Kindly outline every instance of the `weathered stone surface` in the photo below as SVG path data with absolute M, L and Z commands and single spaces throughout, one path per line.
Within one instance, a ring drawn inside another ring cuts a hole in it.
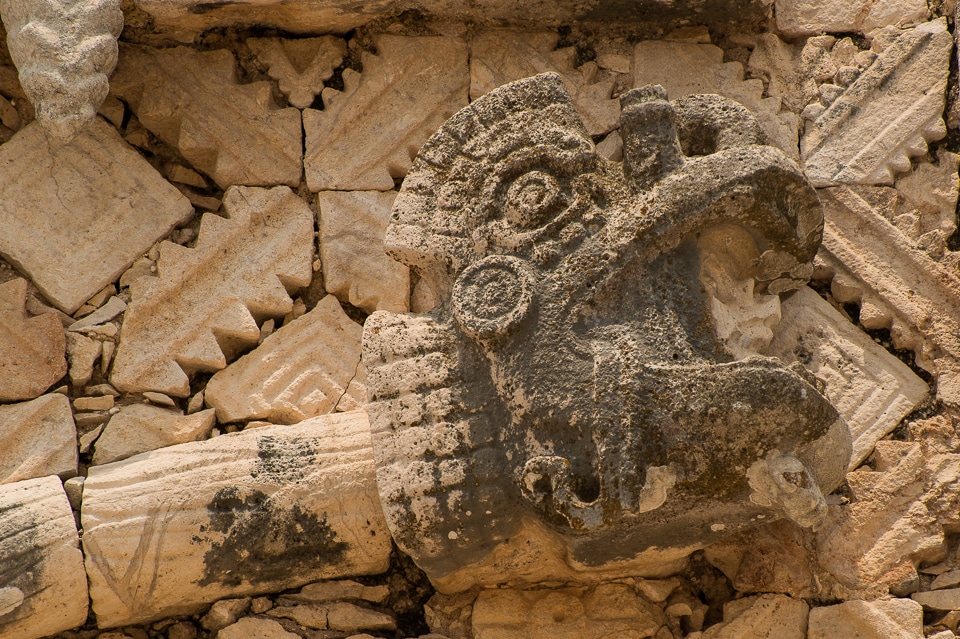
M 344 92 L 328 88 L 322 91 L 324 110 L 304 109 L 303 124 L 306 137 L 304 164 L 307 183 L 311 190 L 390 190 L 394 188 L 394 179 L 405 176 L 417 151 L 431 133 L 458 109 L 466 104 L 469 81 L 466 44 L 458 39 L 443 37 L 407 37 L 382 34 L 372 38 L 378 54 L 363 53 L 362 74 L 346 68 L 343 73 Z
M 922 402 L 929 392 L 927 385 L 902 362 L 876 343 L 812 290 L 804 286 L 782 304 L 782 321 L 776 327 L 774 340 L 765 353 L 789 363 L 799 362 L 825 383 L 825 395 L 838 410 L 850 429 L 853 441 L 850 469 L 856 468 L 870 455 L 876 443 L 893 429 Z
M 847 639 L 854 637 L 865 639 L 916 639 L 924 636 L 922 607 L 909 599 L 890 599 L 874 601 L 850 601 L 836 605 L 815 608 L 811 610 L 809 618 L 809 639 Z
M 621 637 L 625 639 L 641 639 L 653 636 L 664 622 L 662 611 L 639 596 L 624 584 L 605 584 L 590 588 L 547 589 L 532 591 L 507 589 L 482 591 L 473 606 L 473 636 L 477 639 L 514 639 L 521 636 L 531 639 L 579 639 L 585 637 Z
M 118 315 L 125 311 L 126 305 L 120 298 L 113 296 L 101 307 L 80 319 L 69 326 L 68 330 L 77 332 L 81 332 L 87 330 L 111 320 Z
M 283 316 L 293 308 L 289 293 L 309 284 L 312 275 L 313 237 L 313 212 L 287 186 L 268 189 L 234 186 L 224 195 L 224 209 L 228 219 L 209 213 L 204 215 L 195 247 L 191 249 L 166 241 L 161 244 L 156 277 L 141 277 L 130 284 L 132 300 L 127 310 L 111 374 L 111 384 L 125 392 L 156 391 L 180 398 L 190 394 L 188 375 L 198 370 L 213 371 L 222 369 L 241 347 L 256 345 L 261 334 L 256 320 Z
M 236 623 L 240 616 L 249 610 L 251 605 L 251 597 L 246 597 L 237 599 L 227 599 L 215 602 L 209 611 L 200 619 L 200 623 L 203 628 L 212 632 L 216 632 L 232 624 Z
M 859 303 L 861 308 L 860 321 L 871 329 L 889 328 L 894 343 L 898 348 L 914 350 L 916 364 L 937 375 L 937 397 L 946 402 L 960 405 L 960 277 L 919 250 L 894 226 L 885 219 L 876 206 L 849 187 L 836 187 L 819 192 L 825 211 L 823 250 L 820 254 L 827 267 L 835 273 L 832 286 L 833 295 L 840 303 Z
M 93 607 L 102 628 L 196 612 L 210 601 L 292 588 L 320 579 L 382 572 L 388 567 L 391 544 L 377 497 L 368 421 L 363 411 L 314 418 L 293 426 L 266 427 L 145 453 L 121 462 L 91 468 L 84 487 L 83 538 Z
M 0 10 L 7 33 L 7 45 L 11 58 L 18 68 L 20 85 L 35 106 L 38 123 L 55 139 L 68 142 L 86 125 L 96 118 L 97 111 L 108 92 L 108 77 L 117 63 L 117 39 L 123 27 L 123 16 L 119 0 L 92 0 L 79 4 L 66 0 L 54 0 L 50 2 L 33 2 L 22 0 L 2 0 Z
M 795 114 L 780 111 L 781 99 L 776 97 L 763 98 L 763 83 L 758 79 L 744 80 L 743 65 L 738 62 L 724 62 L 723 50 L 713 44 L 661 41 L 641 41 L 634 49 L 633 74 L 634 87 L 640 87 L 650 84 L 660 84 L 674 100 L 693 94 L 718 94 L 740 103 L 753 113 L 770 142 L 793 159 L 797 158 L 797 139 L 799 120 Z
M 829 595 L 841 598 L 874 597 L 884 595 L 903 580 L 905 573 L 916 574 L 916 566 L 921 562 L 941 559 L 945 556 L 944 527 L 954 527 L 960 520 L 957 509 L 960 502 L 960 487 L 957 480 L 960 469 L 960 456 L 953 454 L 937 454 L 925 459 L 919 445 L 893 441 L 882 441 L 877 444 L 877 470 L 858 470 L 848 474 L 847 479 L 853 494 L 852 504 L 830 508 L 826 522 L 817 534 L 817 561 L 836 581 Z
M 377 631 L 387 631 L 396 629 L 396 623 L 392 616 L 386 613 L 343 602 L 328 604 L 327 619 L 328 627 L 333 630 L 350 631 L 368 630 Z
M 938 154 L 938 164 L 921 163 L 911 172 L 896 181 L 896 205 L 889 207 L 877 207 L 879 211 L 909 238 L 913 240 L 934 259 L 942 259 L 948 254 L 947 243 L 957 229 L 957 218 L 956 211 L 960 185 L 957 174 L 960 167 L 960 156 L 942 149 Z M 874 187 L 883 192 L 887 191 L 886 187 Z M 869 187 L 862 187 L 861 193 Z
M 806 639 L 809 606 L 804 601 L 780 595 L 763 595 L 758 597 L 732 602 L 724 607 L 724 622 L 710 627 L 703 634 L 703 639 L 738 639 L 748 637 L 752 639 Z
M 71 384 L 80 388 L 84 387 L 92 378 L 94 365 L 102 353 L 102 342 L 77 333 L 69 332 L 65 335 L 67 359 L 69 363 L 69 373 Z
M 0 486 L 0 577 L 0 592 L 7 605 L 0 617 L 0 637 L 7 639 L 39 639 L 85 623 L 88 608 L 87 585 L 74 517 L 60 481 L 56 476 L 28 480 Z
M 0 284 L 0 402 L 9 402 L 36 398 L 66 374 L 65 341 L 62 325 L 54 313 L 48 313 L 29 318 L 25 310 L 27 281 L 19 278 Z
M 826 32 L 831 33 L 856 32 L 868 33 L 878 28 L 890 25 L 899 26 L 906 26 L 924 21 L 930 16 L 925 0 L 817 0 L 776 0 L 775 8 L 777 31 L 792 37 L 809 35 Z
M 388 586 L 366 586 L 351 580 L 338 580 L 327 582 L 321 582 L 305 585 L 299 593 L 283 595 L 285 599 L 314 603 L 322 603 L 341 600 L 360 599 L 376 603 L 382 603 L 389 594 Z
M 928 143 L 946 136 L 943 114 L 950 53 L 954 42 L 943 18 L 906 31 L 879 55 L 872 65 L 862 72 L 851 85 L 825 104 L 826 109 L 814 120 L 808 123 L 801 141 L 801 156 L 805 174 L 815 186 L 822 187 L 843 183 L 866 184 L 892 184 L 896 173 L 910 170 L 910 158 L 925 154 Z
M 0 485 L 29 479 L 57 475 L 67 478 L 77 473 L 77 436 L 69 401 L 64 395 L 53 393 L 27 402 L 0 407 Z
M 817 525 L 827 510 L 823 495 L 841 483 L 850 452 L 849 430 L 837 413 L 806 379 L 773 359 L 752 357 L 741 360 L 717 331 L 717 298 L 706 293 L 696 237 L 729 236 L 729 250 L 714 250 L 718 294 L 742 285 L 761 295 L 797 287 L 809 276 L 821 233 L 821 213 L 814 191 L 784 153 L 761 144 L 758 123 L 745 108 L 719 96 L 693 96 L 670 103 L 656 86 L 622 96 L 623 169 L 597 156 L 559 76 L 545 74 L 499 87 L 458 113 L 425 145 L 398 195 L 385 241 L 387 252 L 412 268 L 436 292 L 440 305 L 418 317 L 378 311 L 364 325 L 364 352 L 381 498 L 394 538 L 418 562 L 441 592 L 455 592 L 475 585 L 555 579 L 593 580 L 611 576 L 667 576 L 686 554 L 765 518 L 787 517 L 805 526 Z M 761 254 L 754 236 L 768 243 Z
M 341 299 L 370 313 L 379 310 L 403 312 L 409 310 L 410 287 L 409 269 L 385 254 L 383 248 L 383 238 L 389 221 L 391 208 L 396 197 L 396 192 L 357 191 L 347 192 L 324 191 L 318 194 L 320 238 L 320 252 L 326 290 Z
M 145 404 L 134 404 L 122 408 L 109 421 L 95 444 L 91 465 L 99 465 L 121 460 L 146 451 L 198 440 L 206 437 L 215 423 L 215 414 L 212 409 L 184 416 L 181 411 Z
M 285 631 L 279 623 L 273 620 L 248 617 L 240 620 L 236 623 L 223 629 L 217 634 L 218 639 L 300 639 L 300 635 Z
M 0 255 L 21 269 L 56 307 L 71 314 L 88 299 L 117 277 L 158 239 L 194 213 L 188 201 L 123 140 L 112 126 L 95 119 L 69 145 L 50 146 L 39 124 L 28 125 L 0 148 Z
M 596 62 L 590 61 L 576 68 L 577 49 L 571 46 L 558 48 L 559 35 L 555 32 L 524 32 L 499 30 L 483 32 L 470 41 L 470 98 L 474 100 L 503 84 L 545 72 L 560 73 L 589 135 L 603 135 L 619 126 L 619 104 L 612 96 L 616 75 L 600 70 Z
M 299 112 L 293 108 L 280 109 L 272 102 L 270 82 L 257 82 L 240 86 L 236 78 L 236 60 L 228 50 L 200 51 L 183 47 L 160 49 L 124 44 L 116 71 L 111 80 L 112 92 L 128 103 L 144 127 L 168 144 L 177 148 L 194 167 L 210 176 L 222 189 L 234 185 L 298 185 L 301 173 L 301 125 Z
M 256 349 L 213 376 L 206 387 L 205 398 L 207 405 L 215 408 L 220 423 L 261 419 L 280 424 L 289 424 L 337 410 L 354 410 L 366 403 L 365 373 L 360 362 L 360 344 L 362 328 L 346 316 L 335 297 L 326 295 L 311 311 L 287 324 L 268 337 Z
M 288 39 L 284 38 L 250 38 L 245 41 L 262 64 L 268 67 L 270 76 L 278 81 L 280 90 L 286 95 L 293 106 L 301 109 L 309 107 L 340 64 L 347 51 L 346 44 L 342 39 L 330 35 L 317 38 Z
M 925 608 L 935 610 L 960 610 L 960 587 L 940 590 L 914 593 L 910 597 Z

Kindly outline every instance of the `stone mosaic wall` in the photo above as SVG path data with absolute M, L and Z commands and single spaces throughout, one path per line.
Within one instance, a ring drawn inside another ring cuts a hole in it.
M 686 15 L 668 7 L 618 21 L 616 9 L 584 16 L 559 7 L 536 28 L 527 16 L 400 12 L 393 7 L 251 6 L 139 0 L 125 3 L 118 62 L 97 118 L 64 144 L 47 139 L 13 64 L 16 36 L 0 52 L 0 495 L 0 638 L 128 639 L 410 637 L 497 639 L 519 637 L 654 637 L 658 639 L 955 637 L 960 619 L 960 266 L 957 218 L 960 113 L 956 93 L 955 2 L 912 0 L 788 0 L 744 4 L 742 13 L 692 2 Z M 811 286 L 782 296 L 782 316 L 766 354 L 802 364 L 825 383 L 825 393 L 851 426 L 855 454 L 844 486 L 829 497 L 828 521 L 814 532 L 783 521 L 767 523 L 707 548 L 659 577 L 437 595 L 421 572 L 393 547 L 379 507 L 366 413 L 366 372 L 359 353 L 362 324 L 374 310 L 428 311 L 434 293 L 381 250 L 391 205 L 419 147 L 452 113 L 501 84 L 547 70 L 561 74 L 600 154 L 621 160 L 618 95 L 655 82 L 672 97 L 718 92 L 753 111 L 769 141 L 798 162 L 819 192 L 827 222 Z M 19 5 L 0 2 L 0 14 L 12 34 Z

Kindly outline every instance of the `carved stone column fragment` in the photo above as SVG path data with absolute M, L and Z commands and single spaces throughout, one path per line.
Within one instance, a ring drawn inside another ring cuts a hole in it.
M 83 542 L 94 612 L 101 627 L 112 627 L 196 612 L 206 604 L 222 598 L 280 591 L 322 579 L 383 572 L 388 567 L 391 544 L 377 496 L 367 413 L 358 411 L 309 419 L 294 426 L 266 427 L 148 452 L 121 462 L 91 468 L 84 486 L 82 517 L 84 532 Z
M 56 475 L 0 486 L 0 639 L 35 639 L 48 636 L 83 624 L 87 617 L 88 601 L 86 580 L 74 516 L 60 480 Z

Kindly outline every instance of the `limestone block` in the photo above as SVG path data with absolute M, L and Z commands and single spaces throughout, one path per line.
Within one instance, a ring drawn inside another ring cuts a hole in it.
M 914 593 L 910 596 L 913 600 L 921 604 L 924 608 L 943 611 L 956 610 L 960 610 L 960 588 L 951 588 L 945 589 Z
M 261 63 L 268 67 L 270 77 L 278 81 L 280 90 L 286 95 L 293 106 L 301 109 L 309 107 L 324 87 L 324 82 L 330 79 L 336 68 L 340 65 L 347 50 L 345 41 L 332 35 L 316 38 L 289 39 L 285 38 L 250 38 L 245 41 Z
M 223 629 L 217 634 L 218 639 L 300 639 L 300 635 L 285 631 L 279 623 L 273 620 L 250 617 L 246 617 Z
M 102 342 L 73 332 L 68 332 L 65 336 L 67 357 L 69 364 L 70 381 L 76 387 L 84 387 L 92 378 L 94 365 L 102 353 Z
M 99 465 L 121 460 L 146 451 L 198 440 L 206 437 L 215 423 L 215 414 L 212 409 L 185 416 L 179 411 L 146 404 L 135 404 L 123 407 L 109 421 L 96 441 L 91 465 Z
M 4 639 L 37 639 L 82 625 L 87 617 L 88 604 L 87 587 L 77 530 L 71 508 L 59 479 L 55 476 L 28 480 L 0 486 L 0 573 L 0 597 L 6 605 L 0 604 L 0 636 Z
M 850 429 L 853 441 L 853 449 L 849 469 L 855 469 L 870 455 L 876 443 L 893 429 L 924 400 L 929 391 L 927 384 L 898 359 L 853 324 L 810 288 L 803 287 L 781 304 L 782 318 L 775 330 L 775 338 L 765 353 L 787 362 L 799 362 L 826 384 L 825 394 L 843 417 Z
M 861 321 L 874 329 L 889 327 L 894 344 L 899 348 L 914 350 L 917 365 L 937 374 L 937 398 L 950 403 L 960 403 L 960 389 L 951 383 L 960 373 L 960 277 L 952 270 L 945 268 L 919 249 L 881 214 L 876 205 L 849 187 L 837 187 L 820 191 L 825 213 L 823 248 L 819 254 L 827 267 L 835 273 L 833 284 L 834 297 L 843 303 L 860 303 Z
M 362 328 L 346 316 L 335 297 L 327 295 L 308 313 L 286 324 L 268 337 L 256 349 L 213 376 L 206 387 L 205 398 L 207 405 L 215 408 L 220 422 L 248 421 L 254 419 L 289 424 L 337 410 L 354 410 L 366 403 L 365 375 L 360 360 L 360 344 Z
M 293 426 L 265 427 L 156 450 L 117 463 L 91 467 L 84 488 L 82 518 L 84 533 L 83 540 L 93 608 L 101 628 L 138 623 L 176 615 L 193 614 L 214 600 L 290 589 L 321 579 L 383 572 L 388 567 L 391 543 L 379 506 L 366 413 L 359 411 L 310 419 Z
M 505 589 L 482 591 L 474 604 L 472 620 L 474 639 L 514 639 L 521 636 L 531 639 L 580 639 L 584 637 L 621 637 L 625 639 L 640 639 L 653 636 L 664 623 L 664 617 L 659 608 L 644 600 L 628 586 L 621 584 L 605 584 L 590 588 L 543 589 L 534 591 Z
M 301 125 L 299 112 L 293 108 L 279 109 L 272 100 L 270 82 L 258 82 L 240 85 L 236 77 L 236 60 L 228 50 L 200 51 L 183 47 L 159 49 L 124 43 L 116 71 L 111 80 L 113 93 L 128 103 L 144 127 L 168 144 L 178 149 L 195 168 L 207 174 L 223 189 L 233 185 L 298 185 L 301 173 Z
M 67 478 L 77 473 L 77 436 L 69 401 L 66 396 L 54 393 L 27 402 L 0 407 L 0 451 L 4 451 L 0 459 L 0 485 L 29 479 L 57 475 Z
M 906 31 L 880 53 L 876 60 L 838 96 L 825 105 L 826 109 L 807 126 L 801 141 L 801 157 L 805 173 L 815 186 L 822 187 L 843 183 L 868 184 L 893 184 L 895 174 L 910 170 L 910 158 L 926 153 L 928 143 L 946 136 L 946 127 L 942 119 L 952 40 L 943 18 Z
M 809 618 L 809 639 L 847 639 L 854 637 L 865 639 L 916 639 L 924 636 L 923 627 L 923 612 L 920 605 L 908 599 L 890 599 L 874 601 L 850 601 L 835 605 L 815 608 L 811 610 Z
M 905 26 L 926 20 L 930 16 L 925 0 L 827 0 L 776 0 L 775 7 L 777 30 L 784 35 L 792 37 L 810 35 L 826 32 L 831 33 L 856 32 L 868 33 L 878 28 L 891 25 Z
M 338 581 L 320 582 L 306 585 L 297 593 L 284 595 L 284 599 L 313 603 L 322 603 L 341 600 L 359 599 L 376 603 L 383 603 L 390 593 L 386 586 L 366 586 L 351 580 L 336 580 Z
M 30 318 L 25 311 L 27 281 L 18 277 L 0 285 L 0 402 L 9 402 L 36 398 L 67 373 L 63 327 L 54 313 L 47 313 Z
M 312 275 L 313 241 L 313 211 L 287 187 L 263 188 L 233 187 L 226 192 L 223 203 L 226 219 L 210 212 L 203 216 L 195 248 L 187 248 L 165 240 L 160 246 L 156 277 L 141 277 L 130 284 L 132 300 L 127 309 L 111 375 L 111 383 L 122 392 L 158 391 L 178 398 L 190 395 L 189 373 L 221 370 L 239 349 L 258 344 L 260 333 L 256 320 L 284 316 L 294 306 L 289 293 L 310 283 Z
M 342 300 L 371 313 L 376 310 L 409 311 L 409 269 L 383 252 L 383 238 L 389 221 L 391 208 L 396 197 L 396 192 L 358 191 L 344 192 L 324 191 L 318 194 L 320 238 L 320 252 L 326 290 Z
M 157 240 L 194 213 L 188 201 L 119 136 L 115 128 L 100 120 L 93 120 L 70 144 L 53 147 L 48 143 L 39 124 L 27 125 L 0 148 L 0 255 L 22 270 L 53 304 L 67 313 L 73 313 L 88 299 L 115 279 Z
M 405 176 L 417 151 L 430 134 L 467 102 L 469 80 L 466 44 L 460 40 L 446 37 L 408 37 L 383 34 L 372 37 L 378 54 L 363 53 L 361 74 L 346 68 L 343 73 L 344 92 L 327 87 L 322 93 L 324 110 L 304 109 L 303 124 L 306 137 L 304 165 L 309 190 L 390 190 L 394 188 L 394 179 Z
M 239 618 L 251 608 L 251 598 L 249 597 L 234 599 L 226 599 L 215 602 L 210 609 L 200 620 L 200 625 L 205 629 L 212 632 L 216 632 L 232 624 L 236 623 Z
M 571 46 L 558 48 L 559 35 L 555 32 L 524 32 L 498 30 L 483 32 L 470 41 L 470 98 L 474 100 L 495 88 L 508 82 L 546 72 L 555 72 L 560 74 L 590 135 L 601 135 L 619 127 L 619 104 L 612 96 L 616 75 L 599 69 L 597 63 L 592 61 L 575 67 L 576 48 Z
M 718 94 L 739 102 L 753 113 L 770 142 L 785 152 L 790 158 L 797 159 L 797 140 L 799 121 L 795 114 L 780 111 L 781 99 L 776 97 L 763 98 L 763 83 L 758 79 L 744 80 L 744 69 L 740 62 L 723 62 L 723 50 L 712 44 L 663 41 L 642 41 L 635 45 L 633 63 L 633 86 L 640 87 L 651 84 L 660 84 L 673 99 L 695 94 Z
M 32 2 L 24 0 L 3 0 L 0 4 L 0 11 L 7 34 L 7 44 L 11 58 L 18 68 L 21 86 L 36 108 L 37 119 L 43 128 L 59 141 L 69 141 L 87 124 L 96 118 L 97 111 L 109 91 L 108 78 L 117 63 L 117 39 L 123 27 L 123 16 L 119 0 L 91 0 L 79 4 L 68 0 L 54 0 L 50 2 Z
M 710 627 L 703 634 L 703 639 L 739 639 L 744 636 L 753 639 L 806 639 L 809 607 L 804 601 L 781 595 L 763 595 L 747 600 L 737 600 L 736 610 L 731 606 L 725 606 L 723 622 Z

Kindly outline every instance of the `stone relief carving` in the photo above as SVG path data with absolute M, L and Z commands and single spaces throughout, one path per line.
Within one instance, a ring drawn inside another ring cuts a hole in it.
M 572 577 L 589 580 L 619 574 L 668 573 L 675 558 L 758 522 L 784 516 L 804 526 L 818 526 L 826 512 L 825 496 L 840 484 L 851 453 L 849 430 L 807 372 L 755 354 L 769 343 L 779 312 L 778 294 L 804 284 L 822 236 L 823 218 L 817 195 L 792 161 L 764 141 L 754 117 L 740 105 L 719 96 L 695 95 L 671 102 L 658 85 L 630 91 L 621 97 L 622 166 L 599 157 L 558 74 L 544 74 L 502 86 L 458 112 L 424 145 L 396 200 L 385 242 L 386 252 L 410 267 L 441 302 L 431 312 L 417 315 L 379 311 L 365 322 L 363 347 L 371 400 L 369 408 L 381 498 L 393 535 L 402 549 L 414 557 L 441 591 L 451 592 L 475 585 Z

